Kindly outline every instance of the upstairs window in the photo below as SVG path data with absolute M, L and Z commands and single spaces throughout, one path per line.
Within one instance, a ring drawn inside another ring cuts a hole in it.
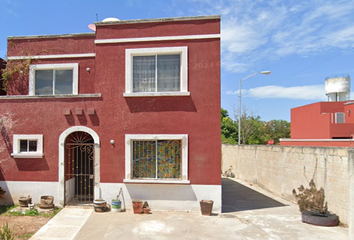
M 163 55 L 141 56 L 133 56 L 133 92 L 159 92 L 180 91 L 180 54 L 175 54 L 171 55 Z
M 345 123 L 345 113 L 341 112 L 337 112 L 336 114 L 335 112 L 335 123 Z
M 150 96 L 173 95 L 189 95 L 187 90 L 188 86 L 187 67 L 187 47 L 168 47 L 164 48 L 154 48 L 132 49 L 126 49 L 126 91 L 124 96 Z
M 30 95 L 47 95 L 70 94 L 78 94 L 78 63 L 72 63 L 68 64 L 46 64 L 30 65 Z

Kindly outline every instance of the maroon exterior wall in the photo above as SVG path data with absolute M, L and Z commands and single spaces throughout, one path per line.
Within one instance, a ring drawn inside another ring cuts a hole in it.
M 220 39 L 184 40 L 111 44 L 94 44 L 94 37 L 84 37 L 80 38 L 45 38 L 28 40 L 20 39 L 10 39 L 12 47 L 9 46 L 9 56 L 21 56 L 20 49 L 29 48 L 38 55 L 89 53 L 96 53 L 96 57 L 88 58 L 35 60 L 30 64 L 45 63 L 79 63 L 79 94 L 90 93 L 100 93 L 103 97 L 87 98 L 72 98 L 58 99 L 54 97 L 46 99 L 0 99 L 0 109 L 4 125 L 1 133 L 0 154 L 2 174 L 1 180 L 24 181 L 58 181 L 58 142 L 60 134 L 68 128 L 74 126 L 86 126 L 94 130 L 100 138 L 100 182 L 122 183 L 125 176 L 125 134 L 188 134 L 189 168 L 189 179 L 192 184 L 221 184 L 220 173 L 221 152 L 220 119 Z M 122 97 L 125 90 L 125 48 L 167 47 L 168 46 L 188 46 L 188 89 L 191 95 L 180 97 Z M 141 23 L 104 26 L 97 26 L 96 39 L 127 37 L 139 37 L 170 36 L 196 34 L 219 34 L 220 24 L 219 19 L 194 21 L 183 21 L 167 23 Z M 12 157 L 12 134 L 43 134 L 44 159 L 17 159 Z M 26 80 L 9 86 L 9 95 L 28 95 L 28 75 Z M 75 114 L 75 108 L 84 108 L 84 115 L 80 116 Z M 97 113 L 92 116 L 87 114 L 87 108 L 94 108 Z M 64 116 L 63 111 L 68 108 L 72 111 L 70 116 Z M 19 84 L 23 85 L 20 92 L 15 86 Z M 114 148 L 110 143 L 110 139 L 115 141 Z M 85 71 L 87 67 L 91 68 L 90 72 Z

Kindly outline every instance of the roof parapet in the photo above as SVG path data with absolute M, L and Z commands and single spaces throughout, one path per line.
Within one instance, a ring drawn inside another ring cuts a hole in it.
M 194 20 L 206 20 L 219 19 L 222 17 L 219 15 L 210 15 L 208 16 L 199 16 L 179 17 L 166 18 L 146 19 L 126 20 L 115 21 L 109 22 L 96 22 L 93 24 L 98 25 L 110 25 L 125 24 L 144 23 L 163 22 L 183 21 Z

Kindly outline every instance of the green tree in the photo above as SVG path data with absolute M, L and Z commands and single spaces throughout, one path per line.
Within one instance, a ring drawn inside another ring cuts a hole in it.
M 237 126 L 234 121 L 230 118 L 228 113 L 227 110 L 221 108 L 221 133 L 222 143 L 229 144 L 236 144 L 237 142 Z
M 270 139 L 274 140 L 275 144 L 279 144 L 279 138 L 290 138 L 290 123 L 284 120 L 261 121 L 260 117 L 252 114 L 248 109 L 244 108 L 243 112 L 241 116 L 241 144 L 266 144 Z M 237 115 L 235 115 L 236 122 L 230 118 L 227 110 L 221 108 L 221 133 L 222 143 L 231 144 L 237 144 L 238 140 L 238 127 L 239 119 Z
M 288 121 L 282 120 L 270 120 L 272 121 L 264 122 L 264 133 L 268 135 L 270 140 L 271 139 L 274 140 L 275 144 L 279 144 L 279 139 L 282 138 L 290 138 L 290 124 Z

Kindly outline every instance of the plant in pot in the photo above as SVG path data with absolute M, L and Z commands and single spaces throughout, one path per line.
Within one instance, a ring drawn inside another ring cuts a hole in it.
M 309 184 L 309 188 L 305 188 L 302 184 L 298 189 L 298 194 L 294 188 L 292 194 L 295 196 L 295 197 L 301 213 L 302 213 L 302 221 L 306 223 L 321 226 L 336 226 L 339 224 L 339 220 L 338 216 L 328 211 L 327 204 L 325 201 L 325 195 L 323 187 L 318 190 L 312 178 Z

